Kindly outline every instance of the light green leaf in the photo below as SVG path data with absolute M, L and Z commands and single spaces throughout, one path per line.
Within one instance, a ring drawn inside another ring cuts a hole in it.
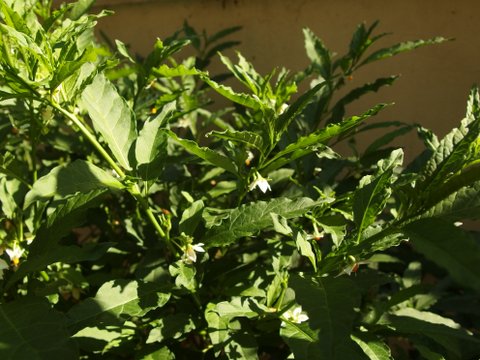
M 286 198 L 276 198 L 267 202 L 261 201 L 243 205 L 239 208 L 230 210 L 229 212 L 221 215 L 223 221 L 219 226 L 213 227 L 209 230 L 203 239 L 207 247 L 220 246 L 224 246 L 228 245 L 241 237 L 250 236 L 259 231 L 273 226 L 273 220 L 270 213 L 274 213 L 287 219 L 298 217 L 320 203 L 308 198 L 301 198 L 293 200 Z M 218 223 L 214 220 L 209 223 Z
M 307 234 L 303 231 L 299 231 L 295 233 L 294 238 L 297 248 L 300 254 L 308 258 L 312 264 L 314 268 L 315 273 L 317 269 L 316 263 L 316 259 L 314 251 L 313 251 L 311 243 L 307 240 Z
M 58 359 L 73 360 L 78 359 L 79 355 L 77 347 L 75 342 L 71 340 L 68 332 L 65 326 L 65 320 L 60 313 L 52 309 L 47 300 L 43 298 L 31 297 L 24 297 L 9 303 L 4 304 L 0 304 L 0 354 L 3 359 L 27 359 L 31 360 L 52 359 Z
M 132 145 L 136 137 L 136 123 L 133 112 L 124 99 L 120 96 L 115 88 L 106 78 L 103 74 L 98 74 L 90 85 L 86 87 L 82 94 L 82 100 L 84 105 L 87 110 L 95 128 L 102 136 L 108 145 L 113 154 L 122 167 L 128 170 L 132 170 L 129 161 L 129 153 Z
M 235 297 L 230 301 L 223 301 L 216 304 L 215 310 L 220 316 L 231 319 L 235 317 L 240 317 L 253 318 L 257 317 L 262 314 L 262 312 L 267 310 L 264 306 L 257 302 L 254 298 L 239 297 Z
M 34 201 L 48 199 L 55 196 L 59 198 L 65 198 L 76 193 L 87 193 L 93 190 L 109 188 L 112 189 L 122 189 L 125 187 L 116 178 L 105 171 L 89 162 L 81 160 L 77 160 L 66 165 L 61 165 L 54 168 L 46 175 L 38 179 L 33 185 L 32 189 L 26 194 L 24 208 L 28 208 Z
M 229 325 L 230 318 L 226 318 L 222 317 L 214 310 L 215 305 L 211 303 L 207 305 L 205 313 L 205 319 L 208 324 L 208 334 L 211 341 L 214 347 L 217 352 L 221 349 L 221 345 L 229 336 L 228 323 Z
M 331 55 L 330 51 L 326 48 L 322 41 L 308 28 L 304 28 L 303 31 L 305 40 L 304 42 L 307 55 L 311 61 L 313 63 L 319 67 L 319 71 L 322 77 L 326 79 L 330 78 L 332 69 L 331 62 Z
M 127 46 L 121 41 L 117 39 L 115 39 L 115 43 L 117 47 L 118 52 L 132 63 L 135 63 L 135 61 L 131 56 L 128 51 Z
M 236 166 L 233 161 L 229 158 L 215 151 L 205 147 L 200 147 L 195 141 L 183 139 L 179 138 L 175 133 L 169 130 L 162 130 L 176 142 L 183 147 L 189 152 L 195 155 L 211 164 L 222 168 L 234 174 L 237 174 L 237 170 Z
M 101 286 L 94 298 L 89 298 L 75 306 L 66 314 L 69 319 L 69 328 L 75 332 L 89 325 L 98 325 L 99 323 L 107 325 L 122 323 L 132 317 L 137 317 L 145 315 L 149 311 L 164 306 L 169 299 L 170 294 L 164 291 L 157 284 L 151 283 L 143 283 L 138 281 L 122 279 L 118 279 L 106 283 Z
M 151 353 L 140 358 L 140 360 L 173 360 L 176 358 L 175 357 L 174 353 L 170 351 L 168 347 L 165 346 Z
M 159 67 L 152 70 L 155 75 L 159 77 L 164 77 L 166 78 L 182 76 L 188 76 L 204 74 L 202 72 L 194 68 L 187 68 L 185 65 L 181 64 L 174 67 L 169 67 L 168 65 L 164 64 Z
M 392 360 L 391 352 L 389 348 L 386 344 L 381 341 L 377 340 L 370 340 L 364 341 L 359 337 L 351 335 L 352 340 L 356 342 L 367 356 L 371 360 Z
M 179 224 L 179 230 L 181 233 L 183 232 L 188 235 L 193 235 L 198 225 L 202 219 L 202 213 L 205 205 L 202 200 L 197 200 L 188 208 L 183 212 L 182 217 Z
M 162 128 L 168 117 L 172 114 L 176 107 L 176 102 L 170 102 L 165 105 L 157 116 L 150 121 L 145 122 L 136 140 L 135 147 L 135 154 L 137 165 L 137 172 L 142 179 L 147 180 L 152 180 L 159 176 L 163 169 L 161 163 L 166 154 L 167 138 L 166 134 Z
M 480 274 L 478 270 L 480 255 L 480 246 L 467 232 L 441 219 L 431 218 L 427 218 L 415 221 L 405 226 L 405 230 L 416 250 L 423 254 L 425 257 L 443 267 L 447 270 L 454 280 L 466 287 L 471 288 L 480 293 Z
M 231 88 L 227 86 L 219 84 L 216 82 L 210 79 L 206 76 L 201 76 L 202 80 L 204 81 L 217 92 L 221 95 L 230 100 L 234 102 L 254 110 L 259 110 L 262 108 L 262 104 L 260 100 L 258 100 L 251 96 L 247 94 L 241 93 L 237 93 Z

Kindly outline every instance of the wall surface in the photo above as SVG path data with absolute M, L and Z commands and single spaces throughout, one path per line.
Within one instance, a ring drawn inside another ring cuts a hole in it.
M 368 24 L 380 19 L 379 31 L 393 33 L 381 41 L 382 47 L 401 41 L 440 36 L 455 38 L 455 41 L 420 49 L 366 67 L 352 80 L 352 86 L 357 86 L 381 76 L 400 74 L 400 78 L 394 86 L 367 97 L 349 108 L 349 114 L 358 114 L 377 102 L 395 102 L 395 106 L 382 113 L 377 120 L 396 120 L 412 123 L 420 123 L 442 136 L 463 117 L 469 88 L 480 79 L 480 44 L 477 15 L 480 11 L 480 1 L 468 0 L 451 1 L 445 0 L 244 0 L 98 0 L 97 9 L 103 7 L 115 10 L 115 15 L 101 20 L 99 28 L 111 38 L 117 38 L 130 45 L 131 49 L 139 53 L 147 53 L 157 37 L 164 38 L 181 28 L 185 19 L 198 30 L 205 29 L 210 34 L 226 27 L 240 25 L 244 28 L 231 39 L 242 41 L 237 49 L 252 62 L 261 73 L 269 72 L 273 67 L 284 66 L 293 70 L 301 70 L 308 62 L 303 45 L 302 27 L 309 27 L 335 52 L 342 53 L 346 50 L 352 33 L 358 23 L 364 21 Z M 410 157 L 419 151 L 419 142 L 413 136 L 397 141 Z

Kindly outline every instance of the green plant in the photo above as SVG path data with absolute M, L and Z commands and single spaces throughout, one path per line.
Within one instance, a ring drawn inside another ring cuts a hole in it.
M 479 255 L 478 234 L 466 231 L 457 223 L 480 215 L 480 173 L 478 169 L 480 120 L 478 89 L 471 89 L 465 120 L 441 140 L 419 125 L 386 122 L 363 125 L 387 105 L 378 104 L 359 116 L 345 117 L 345 106 L 365 94 L 391 84 L 397 77 L 382 78 L 350 91 L 336 101 L 334 96 L 358 67 L 425 45 L 444 42 L 443 38 L 403 43 L 369 53 L 370 49 L 383 35 L 374 35 L 375 24 L 356 28 L 348 53 L 336 59 L 310 30 L 305 30 L 305 46 L 312 65 L 295 75 L 282 68 L 262 76 L 240 53 L 236 64 L 220 53 L 220 59 L 245 92 L 223 85 L 224 76 L 211 76 L 206 69 L 215 52 L 237 44 L 225 39 L 240 28 L 231 28 L 210 36 L 198 33 L 187 24 L 171 38 L 155 42 L 153 52 L 144 58 L 132 55 L 122 41 L 104 47 L 93 40 L 95 22 L 108 12 L 87 16 L 91 1 L 81 1 L 52 10 L 50 1 L 0 0 L 2 15 L 0 26 L 0 125 L 2 153 L 0 157 L 1 247 L 0 353 L 4 359 L 82 358 L 327 359 L 472 359 L 480 355 L 478 304 L 480 281 L 476 266 Z M 335 142 L 352 140 L 360 131 L 394 126 L 359 155 L 344 158 L 331 148 Z M 388 147 L 392 139 L 414 128 L 425 144 L 425 151 L 405 167 L 402 150 Z M 219 109 L 211 106 L 212 89 L 235 105 Z M 198 55 L 179 60 L 177 53 L 191 43 Z M 313 87 L 298 95 L 298 83 L 309 80 Z

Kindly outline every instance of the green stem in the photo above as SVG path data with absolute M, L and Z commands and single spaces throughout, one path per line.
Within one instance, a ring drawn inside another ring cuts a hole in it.
M 126 176 L 122 169 L 121 169 L 94 136 L 77 116 L 54 103 L 50 103 L 53 107 L 64 115 L 69 119 L 79 128 L 82 133 L 102 156 L 108 163 L 111 167 L 118 175 L 122 180 L 125 179 Z
M 122 181 L 126 179 L 126 175 L 120 167 L 116 163 L 114 160 L 97 140 L 94 135 L 90 132 L 81 119 L 74 114 L 64 109 L 56 103 L 51 102 L 51 106 L 53 107 L 69 119 L 77 126 L 83 135 L 84 135 L 118 175 Z M 136 199 L 146 213 L 149 220 L 161 237 L 167 239 L 166 233 L 165 233 L 152 210 L 149 206 L 147 201 L 141 194 L 138 184 L 136 184 L 128 189 L 128 190 L 132 196 Z M 167 241 L 168 247 L 175 253 L 173 247 L 169 241 Z

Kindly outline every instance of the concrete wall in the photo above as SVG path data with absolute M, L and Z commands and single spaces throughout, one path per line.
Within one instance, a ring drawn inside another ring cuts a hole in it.
M 381 115 L 378 120 L 398 120 L 411 123 L 419 122 L 442 136 L 463 117 L 468 92 L 471 85 L 480 80 L 480 52 L 477 15 L 480 11 L 480 1 L 470 0 L 351 0 L 132 0 L 98 0 L 96 6 L 112 9 L 116 14 L 100 21 L 99 28 L 111 37 L 120 39 L 131 46 L 132 50 L 142 53 L 148 52 L 157 37 L 164 38 L 181 28 L 183 21 L 187 21 L 198 30 L 206 29 L 209 34 L 233 25 L 243 25 L 243 30 L 231 38 L 242 42 L 237 49 L 252 62 L 259 71 L 266 72 L 279 65 L 294 70 L 302 69 L 308 62 L 303 46 L 302 27 L 309 27 L 333 50 L 340 54 L 346 49 L 355 26 L 362 21 L 369 23 L 380 19 L 379 31 L 394 33 L 380 43 L 385 46 L 401 41 L 438 36 L 452 37 L 457 40 L 448 43 L 419 49 L 382 62 L 365 67 L 352 81 L 352 87 L 380 76 L 395 74 L 402 75 L 395 85 L 377 94 L 371 95 L 348 109 L 350 114 L 360 113 L 377 102 L 396 102 L 395 106 Z M 419 151 L 419 142 L 413 137 L 407 137 L 398 142 L 409 156 Z

